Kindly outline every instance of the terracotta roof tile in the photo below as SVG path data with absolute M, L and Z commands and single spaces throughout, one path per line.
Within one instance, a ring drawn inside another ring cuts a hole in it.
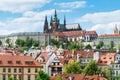
M 110 63 L 115 61 L 115 53 L 102 53 L 101 52 L 100 57 L 98 61 L 98 64 L 101 65 L 109 65 Z
M 99 38 L 103 38 L 112 37 L 120 37 L 120 34 L 102 34 L 104 35 L 100 35 Z
M 95 35 L 96 34 L 97 35 L 96 31 L 90 31 L 81 30 L 77 31 L 71 31 L 61 32 L 57 32 L 52 35 L 59 36 L 63 37 L 62 36 L 64 37 L 65 36 L 80 36 L 89 35 L 87 34 L 91 35 Z
M 0 66 L 37 66 L 41 67 L 40 63 L 39 63 L 36 61 L 30 56 L 13 56 L 4 55 L 0 56 L 0 62 L 1 60 L 2 64 L 0 64 Z M 17 61 L 18 61 L 18 62 L 17 63 Z
M 56 80 L 56 78 L 61 77 L 62 79 L 63 80 L 68 80 L 68 78 L 72 78 L 72 80 L 109 80 L 101 76 L 96 75 L 90 76 L 88 76 L 84 74 L 59 74 L 54 77 L 50 77 L 52 78 L 49 80 Z

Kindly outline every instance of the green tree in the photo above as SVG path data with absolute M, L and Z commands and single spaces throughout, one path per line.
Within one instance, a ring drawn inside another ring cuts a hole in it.
M 90 44 L 89 44 L 85 46 L 85 49 L 92 49 L 92 48 Z
M 69 46 L 69 49 L 72 50 L 76 50 L 77 47 L 75 43 L 71 42 Z
M 0 47 L 2 45 L 2 41 L 0 39 Z
M 6 41 L 6 42 L 8 45 L 8 47 L 11 47 L 11 43 L 10 45 L 11 39 L 7 38 Z
M 9 80 L 13 80 L 13 78 L 11 76 L 7 79 Z
M 110 67 L 106 67 L 102 69 L 102 73 L 105 78 L 106 76 L 109 80 L 113 80 L 111 79 L 112 77 L 112 71 Z
M 35 40 L 33 42 L 33 46 L 38 47 L 39 46 L 39 42 Z
M 92 60 L 86 65 L 86 66 L 83 71 L 86 75 L 92 75 L 97 74 L 99 69 L 96 61 Z
M 39 70 L 38 75 L 36 80 L 50 80 L 50 79 L 49 75 L 42 70 Z
M 82 73 L 82 71 L 80 63 L 76 61 L 72 61 L 70 62 L 66 65 L 64 66 L 63 71 L 64 74 L 78 74 Z
M 103 41 L 99 41 L 98 46 L 97 44 L 96 48 L 99 49 L 104 46 L 104 42 Z
M 23 47 L 25 43 L 25 41 L 21 39 L 17 39 L 15 42 L 16 45 L 20 47 Z
M 120 51 L 120 44 L 118 44 L 117 47 Z
M 63 79 L 59 76 L 55 79 L 57 80 L 61 80 Z
M 110 50 L 113 51 L 114 49 L 114 42 L 112 40 L 110 43 Z
M 51 44 L 50 42 L 51 45 L 56 45 L 58 48 L 60 46 L 60 42 L 55 39 L 50 39 Z
M 26 47 L 30 48 L 31 47 L 33 43 L 33 39 L 29 37 L 27 37 L 25 41 L 25 43 Z

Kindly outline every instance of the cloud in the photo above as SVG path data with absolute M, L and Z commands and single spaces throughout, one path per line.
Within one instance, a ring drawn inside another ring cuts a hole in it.
M 87 6 L 86 5 L 86 1 L 76 1 L 72 2 L 68 2 L 58 3 L 53 4 L 59 6 L 63 8 L 79 8 Z
M 86 14 L 75 21 L 80 22 L 91 22 L 95 24 L 99 24 L 108 23 L 120 21 L 120 16 L 119 18 L 120 14 L 120 10 L 115 10 L 117 11 L 106 12 L 102 12 L 92 13 Z
M 23 12 L 31 10 L 35 8 L 39 8 L 50 2 L 52 0 L 0 0 L 0 11 L 8 11 L 14 13 L 19 12 Z
M 50 9 L 52 10 L 47 10 L 39 12 L 34 12 L 30 11 L 26 12 L 23 13 L 22 17 L 12 19 L 8 21 L 4 22 L 0 22 L 0 34 L 4 35 L 5 34 L 15 33 L 22 32 L 36 32 L 37 31 L 42 32 L 43 28 L 45 15 L 47 15 L 49 17 L 54 14 L 54 9 Z
M 60 9 L 62 10 L 58 10 L 58 12 L 71 12 L 73 11 L 68 9 L 66 10 Z
M 90 30 L 96 30 L 98 34 L 112 34 L 114 31 L 115 25 L 115 23 L 120 30 L 120 22 L 111 22 L 113 23 L 101 24 L 96 24 L 89 29 Z

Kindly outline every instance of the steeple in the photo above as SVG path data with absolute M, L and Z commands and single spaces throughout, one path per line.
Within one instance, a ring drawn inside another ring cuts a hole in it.
M 50 26 L 52 26 L 52 22 L 53 22 L 52 16 L 51 15 Z
M 45 16 L 44 28 L 44 33 L 48 33 L 48 25 L 47 16 Z
M 64 26 L 63 30 L 67 29 L 66 28 L 66 16 L 64 16 Z
M 54 17 L 54 21 L 58 21 L 57 15 L 57 11 L 55 9 Z
M 66 24 L 66 16 L 64 16 L 64 27 Z
M 54 17 L 57 18 L 57 13 L 55 9 L 55 12 Z
M 119 32 L 119 31 L 116 24 L 115 23 L 114 34 L 118 34 Z

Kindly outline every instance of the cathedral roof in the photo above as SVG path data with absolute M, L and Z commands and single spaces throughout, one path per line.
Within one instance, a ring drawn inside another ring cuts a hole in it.
M 77 23 L 73 24 L 66 24 L 66 29 L 70 30 L 71 29 L 78 29 L 79 30 L 80 29 L 80 25 Z

